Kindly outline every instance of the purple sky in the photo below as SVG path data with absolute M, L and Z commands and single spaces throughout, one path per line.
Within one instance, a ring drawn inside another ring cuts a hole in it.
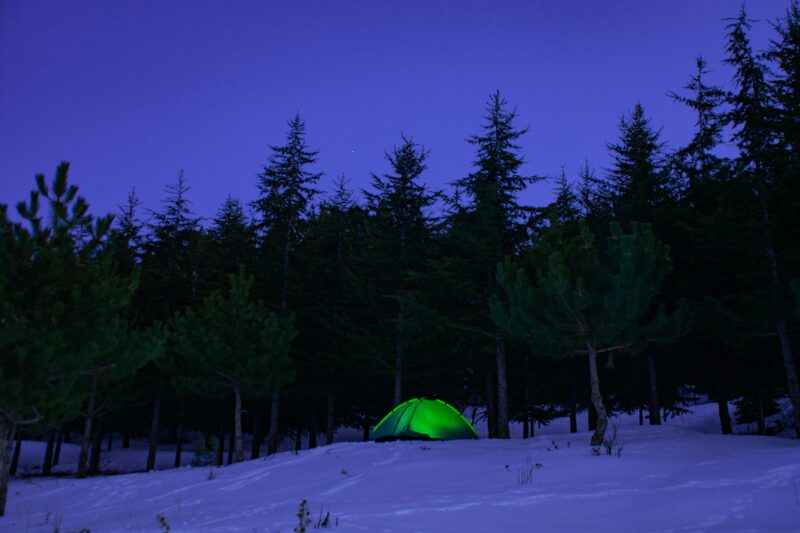
M 189 182 L 196 212 L 211 217 L 228 193 L 247 202 L 255 198 L 255 177 L 268 157 L 268 145 L 284 142 L 287 120 L 299 110 L 306 121 L 309 145 L 320 151 L 317 168 L 325 173 L 320 188 L 329 189 L 332 178 L 344 173 L 356 189 L 369 185 L 369 173 L 387 171 L 383 155 L 406 133 L 431 150 L 425 181 L 439 188 L 469 172 L 474 150 L 463 139 L 478 131 L 487 96 L 497 88 L 518 108 L 521 126 L 531 126 L 523 141 L 528 174 L 555 175 L 563 164 L 572 179 L 585 158 L 600 171 L 609 163 L 604 143 L 616 139 L 618 117 L 639 99 L 671 145 L 684 143 L 692 133 L 692 115 L 664 94 L 687 83 L 697 54 L 707 57 L 715 81 L 728 83 L 729 73 L 722 65 L 725 17 L 737 14 L 738 0 L 477 1 L 253 1 L 1 0 L 0 17 L 0 203 L 14 203 L 28 195 L 36 172 L 51 176 L 59 160 L 71 161 L 71 176 L 97 213 L 113 211 L 134 185 L 146 207 L 157 208 L 166 183 L 172 183 L 182 167 Z M 762 19 L 752 37 L 760 47 L 773 35 L 766 22 L 784 14 L 789 0 L 757 0 L 747 5 L 751 18 Z M 550 199 L 552 185 L 540 184 L 524 195 L 527 202 L 538 205 Z

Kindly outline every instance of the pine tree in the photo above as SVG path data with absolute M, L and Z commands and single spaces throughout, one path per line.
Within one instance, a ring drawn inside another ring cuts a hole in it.
M 135 188 L 128 194 L 126 203 L 119 207 L 120 214 L 115 220 L 115 226 L 112 230 L 110 236 L 111 245 L 114 256 L 114 261 L 118 269 L 126 275 L 130 275 L 141 262 L 143 251 L 143 245 L 144 237 L 142 233 L 144 225 L 138 217 L 138 211 L 141 206 L 141 201 L 137 198 Z
M 204 289 L 201 278 L 200 252 L 202 235 L 199 218 L 193 213 L 188 195 L 190 188 L 181 170 L 175 184 L 165 187 L 166 196 L 162 201 L 163 205 L 160 211 L 152 213 L 153 222 L 148 225 L 149 237 L 145 244 L 142 262 L 142 283 L 137 305 L 143 324 L 163 323 L 176 313 L 197 305 L 202 300 Z M 174 356 L 168 345 L 166 357 L 147 367 L 143 372 L 140 390 L 151 397 L 147 398 L 152 404 L 149 448 L 146 466 L 148 471 L 155 468 L 161 411 L 163 398 L 170 392 L 168 375 L 164 368 Z
M 151 344 L 130 328 L 125 312 L 136 284 L 135 279 L 120 277 L 116 271 L 105 243 L 113 220 L 110 216 L 95 218 L 88 214 L 88 205 L 74 185 L 68 185 L 68 162 L 58 165 L 52 185 L 48 186 L 43 175 L 36 175 L 37 190 L 33 191 L 28 202 L 20 202 L 16 208 L 25 225 L 9 220 L 6 206 L 0 204 L 0 313 L 0 347 L 6 356 L 0 359 L 0 457 L 0 516 L 4 509 L 8 483 L 8 443 L 13 441 L 16 428 L 42 420 L 51 424 L 75 415 L 90 392 L 85 385 L 86 377 L 100 367 L 107 367 L 118 376 L 138 367 L 150 356 L 158 354 L 158 343 Z M 49 211 L 45 217 L 39 212 L 42 198 Z
M 718 179 L 723 161 L 715 154 L 715 150 L 723 140 L 724 118 L 721 112 L 721 107 L 724 102 L 725 94 L 721 88 L 706 84 L 705 77 L 709 72 L 703 57 L 696 57 L 696 72 L 685 87 L 692 96 L 682 96 L 672 92 L 668 93 L 672 99 L 689 107 L 696 114 L 695 132 L 688 145 L 678 150 L 672 162 L 676 170 L 684 179 L 682 199 L 689 208 L 702 211 L 708 209 L 707 189 L 710 181 Z
M 228 285 L 228 276 L 237 273 L 241 265 L 251 269 L 255 261 L 256 245 L 255 228 L 245 213 L 244 208 L 241 202 L 228 196 L 220 207 L 209 231 L 210 240 L 204 266 L 208 271 L 206 275 L 213 289 L 223 288 Z
M 753 256 L 743 244 L 758 238 L 746 221 L 752 211 L 752 196 L 732 170 L 732 161 L 717 154 L 717 147 L 724 141 L 725 115 L 723 110 L 726 94 L 721 88 L 706 83 L 707 68 L 703 58 L 696 58 L 696 71 L 686 86 L 688 96 L 669 93 L 674 100 L 687 106 L 695 115 L 695 132 L 689 143 L 675 152 L 669 161 L 680 187 L 679 209 L 674 218 L 673 227 L 682 228 L 682 232 L 673 231 L 673 259 L 676 271 L 681 273 L 672 290 L 677 295 L 691 300 L 695 313 L 691 342 L 679 350 L 693 361 L 688 378 L 710 392 L 718 403 L 722 434 L 732 433 L 732 427 L 728 404 L 729 395 L 737 392 L 734 370 L 744 359 L 733 354 L 742 348 L 742 343 L 731 343 L 730 339 L 741 334 L 741 322 L 751 306 L 743 303 L 742 295 L 749 290 L 744 281 L 752 267 Z M 723 318 L 737 315 L 737 321 Z M 755 369 L 748 369 L 751 376 Z
M 609 143 L 608 148 L 614 157 L 614 163 L 608 174 L 606 195 L 616 220 L 661 223 L 661 221 L 653 219 L 659 215 L 659 210 L 669 203 L 673 193 L 663 157 L 663 144 L 660 140 L 660 131 L 654 129 L 641 104 L 637 102 L 630 115 L 621 117 L 619 126 L 620 134 L 618 143 Z
M 260 397 L 265 385 L 288 382 L 292 375 L 289 353 L 291 341 L 296 335 L 288 318 L 283 318 L 270 311 L 263 302 L 253 300 L 251 294 L 253 277 L 246 275 L 243 266 L 237 275 L 230 275 L 227 295 L 217 290 L 204 299 L 202 308 L 196 311 L 191 309 L 173 319 L 170 328 L 177 356 L 182 360 L 182 367 L 186 372 L 182 380 L 203 395 L 213 395 L 221 387 L 232 391 L 234 398 L 234 461 L 244 460 L 242 433 L 242 399 Z
M 378 312 L 374 272 L 371 268 L 373 256 L 367 252 L 367 210 L 355 201 L 342 176 L 334 180 L 335 190 L 322 201 L 303 226 L 303 237 L 296 254 L 295 273 L 303 282 L 303 290 L 295 296 L 296 328 L 301 332 L 295 342 L 295 366 L 298 378 L 286 392 L 293 395 L 295 420 L 304 422 L 309 428 L 309 446 L 315 446 L 318 429 L 324 428 L 326 443 L 332 443 L 336 425 L 346 423 L 360 428 L 366 420 L 380 415 L 385 408 L 385 385 L 374 377 L 380 374 L 374 355 L 375 351 L 371 336 Z M 384 310 L 388 302 L 381 302 Z
M 526 133 L 528 129 L 516 129 L 515 122 L 517 115 L 516 110 L 506 110 L 507 103 L 498 92 L 492 94 L 487 105 L 482 134 L 471 136 L 467 141 L 476 147 L 475 170 L 466 177 L 456 181 L 454 185 L 466 195 L 470 203 L 456 213 L 450 222 L 451 232 L 458 237 L 464 258 L 470 265 L 467 270 L 458 273 L 460 277 L 475 276 L 466 285 L 476 292 L 474 302 L 476 306 L 470 326 L 489 335 L 492 325 L 485 303 L 497 289 L 495 278 L 496 265 L 507 255 L 514 255 L 527 237 L 523 218 L 530 212 L 518 204 L 518 194 L 536 179 L 519 174 L 523 161 L 517 141 Z M 491 419 L 497 414 L 495 427 L 500 438 L 508 438 L 508 398 L 506 368 L 506 351 L 501 332 L 493 331 L 494 368 L 487 382 L 487 402 Z M 493 406 L 494 381 L 497 385 L 497 408 Z
M 524 269 L 509 260 L 498 266 L 498 282 L 503 289 L 504 299 L 494 297 L 491 304 L 493 317 L 498 326 L 509 334 L 526 339 L 536 346 L 556 356 L 568 353 L 585 353 L 588 359 L 592 402 L 597 414 L 597 427 L 591 441 L 593 447 L 602 444 L 607 423 L 607 411 L 600 388 L 597 360 L 598 355 L 628 350 L 647 340 L 674 338 L 683 321 L 683 312 L 668 317 L 662 307 L 655 316 L 648 317 L 652 303 L 670 269 L 667 247 L 657 240 L 648 226 L 633 224 L 631 233 L 623 234 L 618 224 L 613 223 L 610 228 L 610 240 L 599 240 L 583 223 L 579 236 L 571 240 L 568 246 L 552 250 L 531 281 Z
M 258 177 L 259 196 L 252 204 L 260 218 L 259 222 L 261 257 L 270 267 L 265 279 L 273 280 L 274 285 L 272 294 L 277 295 L 277 307 L 284 313 L 290 309 L 288 300 L 290 279 L 292 275 L 292 258 L 299 241 L 301 223 L 308 213 L 313 199 L 318 192 L 315 187 L 322 174 L 308 171 L 307 167 L 316 163 L 317 152 L 307 148 L 305 137 L 305 124 L 298 114 L 290 121 L 286 144 L 281 146 L 271 146 L 272 153 L 268 163 Z M 270 432 L 268 452 L 273 454 L 277 449 L 281 383 L 277 382 L 272 385 Z
M 373 266 L 380 280 L 379 292 L 392 301 L 392 319 L 387 321 L 391 326 L 382 323 L 378 326 L 393 331 L 393 405 L 399 405 L 403 399 L 402 386 L 405 353 L 411 338 L 407 305 L 407 295 L 409 288 L 408 271 L 422 270 L 430 248 L 432 222 L 428 210 L 436 200 L 436 194 L 429 191 L 420 181 L 428 154 L 422 147 L 403 135 L 401 145 L 385 156 L 394 173 L 381 176 L 372 175 L 372 185 L 375 192 L 365 192 L 367 207 L 372 216 L 369 233 L 373 258 Z
M 726 63 L 734 68 L 735 90 L 727 96 L 730 108 L 728 123 L 734 129 L 733 140 L 740 152 L 735 165 L 739 177 L 752 188 L 757 217 L 754 222 L 760 233 L 760 251 L 766 259 L 763 269 L 764 281 L 756 280 L 756 284 L 765 289 L 784 364 L 788 391 L 793 407 L 796 434 L 800 438 L 800 382 L 787 323 L 789 314 L 788 306 L 790 291 L 784 278 L 780 234 L 776 227 L 776 221 L 783 212 L 781 205 L 782 199 L 775 195 L 780 191 L 782 164 L 784 160 L 779 132 L 780 114 L 775 99 L 776 92 L 769 81 L 769 70 L 763 59 L 752 50 L 748 35 L 751 26 L 743 6 L 739 14 L 728 26 L 727 55 Z

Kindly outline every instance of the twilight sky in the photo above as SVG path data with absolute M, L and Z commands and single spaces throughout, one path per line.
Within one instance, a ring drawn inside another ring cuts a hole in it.
M 249 203 L 255 196 L 255 177 L 268 157 L 268 145 L 284 142 L 287 120 L 299 111 L 306 121 L 309 145 L 320 151 L 317 169 L 325 172 L 320 188 L 327 191 L 334 176 L 345 174 L 355 189 L 368 186 L 370 172 L 383 173 L 388 169 L 382 154 L 398 143 L 402 131 L 431 150 L 424 181 L 438 189 L 469 172 L 474 150 L 464 139 L 478 132 L 487 96 L 498 88 L 519 111 L 519 125 L 531 127 L 523 141 L 527 174 L 556 175 L 563 164 L 572 179 L 585 159 L 600 172 L 609 162 L 604 142 L 616 140 L 618 118 L 640 100 L 671 146 L 686 142 L 691 135 L 693 116 L 666 96 L 668 90 L 680 90 L 693 72 L 695 55 L 704 54 L 713 70 L 711 80 L 727 84 L 730 72 L 722 66 L 725 18 L 737 14 L 739 0 L 468 1 L 392 0 L 356 1 L 264 1 L 0 0 L 0 203 L 13 203 L 27 196 L 37 172 L 51 176 L 59 160 L 71 161 L 71 176 L 96 213 L 114 211 L 134 185 L 146 207 L 157 208 L 165 186 L 184 168 L 196 213 L 210 218 L 228 193 Z M 767 23 L 784 14 L 789 0 L 756 0 L 746 4 L 751 18 L 763 20 L 754 27 L 753 44 L 762 48 L 773 35 Z M 541 183 L 524 195 L 529 204 L 549 202 L 551 185 Z

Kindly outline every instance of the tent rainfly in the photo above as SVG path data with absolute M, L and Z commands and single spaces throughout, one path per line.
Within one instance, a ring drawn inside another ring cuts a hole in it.
M 437 440 L 478 439 L 477 435 L 473 427 L 455 408 L 439 399 L 413 398 L 397 406 L 380 421 L 373 429 L 370 435 L 370 440 L 377 441 L 402 440 Z

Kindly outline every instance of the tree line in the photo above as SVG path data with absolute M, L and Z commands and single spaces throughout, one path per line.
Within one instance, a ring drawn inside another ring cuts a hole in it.
M 181 172 L 158 210 L 145 211 L 133 191 L 117 216 L 93 217 L 62 162 L 50 183 L 40 174 L 29 199 L 16 204 L 17 218 L 0 204 L 0 515 L 23 436 L 48 441 L 41 471 L 49 475 L 63 441 L 80 441 L 79 477 L 99 472 L 102 451 L 117 434 L 125 448 L 133 437 L 150 438 L 146 469 L 155 468 L 158 443 L 176 443 L 175 466 L 181 465 L 183 436 L 190 431 L 214 437 L 213 462 L 234 462 L 276 451 L 282 437 L 330 443 L 338 426 L 370 429 L 391 407 L 413 396 L 440 396 L 461 409 L 484 406 L 490 438 L 509 438 L 509 421 L 521 421 L 525 438 L 555 417 L 567 415 L 575 432 L 578 413 L 586 409 L 594 446 L 602 443 L 610 414 L 639 412 L 640 423 L 656 424 L 683 409 L 690 394 L 706 394 L 718 402 L 721 433 L 733 432 L 728 400 L 735 400 L 736 418 L 769 433 L 765 419 L 778 410 L 777 400 L 787 395 L 793 408 L 792 429 L 800 435 L 800 392 L 797 347 L 800 287 L 800 7 L 792 1 L 765 52 L 752 49 L 745 9 L 727 23 L 726 63 L 733 75 L 729 88 L 708 84 L 706 62 L 700 57 L 686 87 L 670 97 L 695 112 L 695 134 L 686 146 L 668 147 L 640 103 L 620 118 L 618 140 L 608 144 L 612 167 L 599 174 L 586 163 L 576 178 L 524 175 L 520 144 L 527 130 L 499 92 L 490 95 L 480 131 L 467 139 L 476 151 L 472 171 L 442 191 L 426 186 L 427 149 L 406 135 L 386 155 L 387 168 L 359 198 L 340 176 L 331 195 L 319 193 L 318 153 L 306 143 L 305 124 L 299 115 L 290 120 L 285 144 L 274 145 L 258 178 L 258 197 L 247 203 L 227 197 L 209 225 L 192 212 L 187 180 Z M 555 200 L 545 207 L 523 206 L 519 193 L 544 178 L 555 184 Z

